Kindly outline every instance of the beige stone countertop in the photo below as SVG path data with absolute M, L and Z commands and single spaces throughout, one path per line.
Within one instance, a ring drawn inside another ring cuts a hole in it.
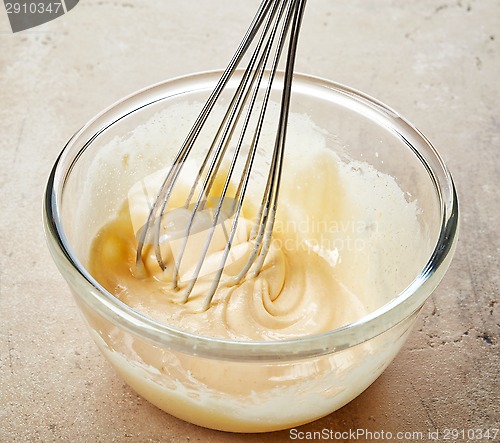
M 203 429 L 167 415 L 139 397 L 120 380 L 92 342 L 66 284 L 53 263 L 45 243 L 41 217 L 42 197 L 49 171 L 66 141 L 89 118 L 121 97 L 150 84 L 179 75 L 224 67 L 258 5 L 258 0 L 181 0 L 161 1 L 131 0 L 83 0 L 71 11 L 56 20 L 13 35 L 2 4 L 0 14 L 0 442 L 262 442 L 291 441 L 289 431 L 260 435 L 238 435 Z M 349 85 L 383 101 L 413 122 L 437 147 L 453 173 L 461 204 L 461 234 L 455 258 L 441 285 L 428 300 L 407 343 L 391 365 L 373 385 L 344 408 L 316 422 L 300 427 L 300 431 L 351 430 L 428 432 L 435 430 L 500 428 L 500 303 L 500 209 L 498 193 L 500 188 L 500 6 L 499 0 L 308 0 L 296 69 Z

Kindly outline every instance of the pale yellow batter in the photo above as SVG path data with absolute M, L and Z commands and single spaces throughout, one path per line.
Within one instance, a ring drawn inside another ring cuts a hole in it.
M 88 265 L 93 276 L 106 288 L 122 301 L 144 314 L 174 327 L 197 334 L 243 340 L 273 340 L 322 333 L 353 322 L 388 301 L 406 286 L 416 275 L 408 265 L 401 267 L 398 263 L 411 257 L 418 270 L 418 251 L 425 251 L 418 224 L 416 202 L 408 203 L 393 178 L 380 173 L 369 165 L 354 161 L 346 162 L 324 147 L 324 138 L 305 117 L 292 115 L 273 242 L 261 272 L 255 277 L 248 277 L 238 284 L 221 284 L 208 311 L 201 312 L 213 273 L 204 271 L 187 303 L 178 303 L 186 286 L 183 282 L 177 290 L 172 289 L 171 279 L 172 259 L 166 272 L 161 272 L 151 247 L 144 250 L 145 273 L 136 268 L 137 232 L 145 223 L 149 208 L 166 173 L 161 170 L 135 181 L 129 189 L 120 209 L 97 234 L 92 246 Z M 233 250 L 249 249 L 248 239 L 251 223 L 261 199 L 269 158 L 269 153 L 260 153 L 256 160 L 256 170 L 263 173 L 251 181 Z M 134 137 L 123 141 L 119 149 L 124 153 L 122 167 L 126 169 L 137 154 L 129 149 L 141 150 L 136 145 L 142 141 L 148 148 L 169 121 L 167 113 L 164 121 L 161 114 L 143 128 L 138 128 Z M 170 209 L 182 206 L 195 174 L 193 167 L 187 165 L 169 205 Z M 205 238 L 190 240 L 181 269 L 181 279 L 197 263 Z M 225 237 L 219 235 L 204 262 L 216 264 L 225 243 Z M 226 274 L 237 274 L 238 267 L 229 260 Z M 264 133 L 261 144 L 270 146 L 273 135 Z M 178 143 L 174 137 L 166 150 L 174 153 Z M 216 197 L 221 184 L 216 183 L 213 190 Z M 182 217 L 175 222 L 182 225 Z
M 287 191 L 283 192 L 285 204 L 276 222 L 270 249 L 261 272 L 255 277 L 249 275 L 236 285 L 231 279 L 241 269 L 253 244 L 249 239 L 254 213 L 252 204 L 247 204 L 238 224 L 238 229 L 232 251 L 242 251 L 240 259 L 227 261 L 221 285 L 208 310 L 201 312 L 214 272 L 203 271 L 186 304 L 180 302 L 187 285 L 183 278 L 198 261 L 206 237 L 204 232 L 188 243 L 180 275 L 181 282 L 175 290 L 172 285 L 173 252 L 162 243 L 167 269 L 163 272 L 157 262 L 153 248 L 149 244 L 143 252 L 144 269 L 138 268 L 136 262 L 137 245 L 136 234 L 145 222 L 149 208 L 147 195 L 141 192 L 146 185 L 150 198 L 155 195 L 165 173 L 161 171 L 148 180 L 142 181 L 129 193 L 129 197 L 115 218 L 100 230 L 93 244 L 90 261 L 92 275 L 105 287 L 128 305 L 157 320 L 192 333 L 242 340 L 271 340 L 303 336 L 325 332 L 353 321 L 362 316 L 365 310 L 357 298 L 338 281 L 332 269 L 334 264 L 319 241 L 333 241 L 335 237 L 320 231 L 328 228 L 323 211 L 328 215 L 328 204 L 321 204 L 325 194 L 319 192 L 314 202 L 313 194 L 294 191 L 294 197 L 286 201 Z M 301 180 L 303 187 L 322 176 L 330 181 L 336 177 L 334 158 L 324 154 L 317 157 L 315 174 Z M 210 252 L 205 259 L 205 265 L 215 269 L 225 245 L 225 236 L 216 231 Z M 187 190 L 169 202 L 175 208 L 183 204 Z M 187 219 L 177 215 L 177 225 Z M 229 219 L 225 228 L 230 231 Z M 330 207 L 332 212 L 339 208 Z
M 187 303 L 181 305 L 178 300 L 183 291 L 172 290 L 168 274 L 161 271 L 151 250 L 144 250 L 144 270 L 136 267 L 137 232 L 144 224 L 148 208 L 166 171 L 156 171 L 177 150 L 198 108 L 190 104 L 165 110 L 131 132 L 127 137 L 111 140 L 106 154 L 94 159 L 95 169 L 86 192 L 81 197 L 83 209 L 77 217 L 84 232 L 94 232 L 92 246 L 88 252 L 88 240 L 82 237 L 80 249 L 87 252 L 86 265 L 94 277 L 115 296 L 141 313 L 173 327 L 196 334 L 242 340 L 279 340 L 325 332 L 358 320 L 391 300 L 414 279 L 429 253 L 429 243 L 419 223 L 417 202 L 409 201 L 394 179 L 365 163 L 342 157 L 326 148 L 326 135 L 305 116 L 291 114 L 283 177 L 273 243 L 262 270 L 255 278 L 250 276 L 237 285 L 222 285 L 208 310 L 200 312 L 211 272 L 204 273 Z M 362 391 L 380 374 L 399 348 L 408 330 L 405 322 L 373 340 L 333 354 L 305 360 L 268 363 L 228 361 L 202 357 L 155 346 L 97 318 L 93 327 L 96 342 L 121 375 L 137 392 L 162 409 L 178 417 L 203 426 L 236 432 L 260 432 L 281 429 L 314 420 L 343 405 Z M 248 238 L 248 224 L 262 196 L 263 175 L 248 189 L 248 201 L 237 236 L 236 247 L 245 248 Z M 194 241 L 182 274 L 186 274 L 196 259 L 200 246 Z M 275 131 L 263 132 L 262 146 L 271 146 Z M 257 160 L 257 170 L 265 165 L 266 151 Z M 185 194 L 190 178 L 180 184 L 180 195 Z M 210 252 L 207 262 L 213 263 L 217 247 Z

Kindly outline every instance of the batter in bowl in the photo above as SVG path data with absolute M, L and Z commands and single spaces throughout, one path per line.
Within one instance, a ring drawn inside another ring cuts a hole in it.
M 81 224 L 93 227 L 95 233 L 86 264 L 92 276 L 112 294 L 139 312 L 171 327 L 199 335 L 247 341 L 268 341 L 288 339 L 326 332 L 358 320 L 391 300 L 412 281 L 428 255 L 429 247 L 418 221 L 418 207 L 416 201 L 409 201 L 394 179 L 365 163 L 342 157 L 325 147 L 325 134 L 304 115 L 291 114 L 282 185 L 272 245 L 261 272 L 255 277 L 248 276 L 238 285 L 223 285 L 217 292 L 209 309 L 202 312 L 204 285 L 211 275 L 205 274 L 186 304 L 178 303 L 181 292 L 173 289 L 167 274 L 162 273 L 154 256 L 145 252 L 143 269 L 138 271 L 135 258 L 137 234 L 146 221 L 148 204 L 156 193 L 164 172 L 156 168 L 176 152 L 197 110 L 196 105 L 184 105 L 161 112 L 123 138 L 112 139 L 105 155 L 94 159 L 95 166 L 86 195 L 82 196 L 82 208 L 100 208 L 92 213 L 81 210 Z M 168 352 L 96 320 L 92 327 L 95 341 L 123 378 L 141 395 L 162 409 L 180 418 L 206 427 L 237 432 L 261 432 L 281 429 L 310 421 L 338 408 L 357 395 L 378 376 L 397 349 L 407 330 L 404 325 L 367 343 L 327 356 L 301 361 L 266 365 L 201 358 L 172 350 Z M 248 236 L 248 224 L 261 195 L 258 175 L 253 187 L 249 188 L 248 201 L 237 237 L 237 243 L 244 246 Z M 263 134 L 262 145 L 271 144 L 273 133 Z M 94 220 L 94 214 L 109 214 L 103 222 Z M 301 404 L 290 410 L 289 404 Z
M 369 165 L 352 161 L 346 164 L 335 154 L 325 148 L 320 136 L 311 137 L 308 145 L 304 137 L 295 138 L 291 129 L 287 149 L 277 218 L 273 234 L 273 241 L 261 272 L 255 277 L 248 276 L 236 285 L 221 285 L 208 311 L 200 312 L 210 281 L 210 273 L 201 277 L 187 303 L 179 303 L 185 284 L 173 290 L 169 272 L 162 272 L 151 247 L 144 254 L 144 269 L 139 273 L 136 266 L 137 234 L 146 221 L 149 208 L 166 173 L 165 169 L 149 175 L 133 185 L 120 209 L 95 237 L 90 254 L 90 271 L 97 281 L 122 301 L 145 315 L 176 328 L 197 334 L 239 340 L 277 340 L 326 332 L 357 320 L 381 305 L 392 295 L 396 295 L 414 276 L 409 274 L 404 278 L 387 275 L 387 269 L 397 269 L 396 261 L 411 258 L 407 255 L 420 240 L 414 233 L 419 232 L 416 203 L 408 203 L 392 177 L 378 173 Z M 233 249 L 250 249 L 248 242 L 255 207 L 260 203 L 262 179 L 249 191 Z M 201 251 L 200 241 L 194 241 L 187 246 L 186 269 L 196 264 Z M 186 169 L 185 186 L 171 200 L 173 207 L 182 207 L 193 178 Z M 165 125 L 171 116 L 164 113 L 156 116 L 146 129 L 153 134 Z M 295 134 L 311 132 L 311 123 L 303 116 L 292 116 L 291 123 L 300 129 Z M 216 263 L 226 241 L 223 236 L 204 261 Z M 226 273 L 237 274 L 236 264 L 228 264 Z M 173 153 L 178 146 L 167 146 Z M 396 225 L 398 236 L 393 234 Z

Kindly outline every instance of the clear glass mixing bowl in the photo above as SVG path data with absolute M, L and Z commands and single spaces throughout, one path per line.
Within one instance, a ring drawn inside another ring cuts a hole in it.
M 183 332 L 148 318 L 121 302 L 99 284 L 86 269 L 90 244 L 99 229 L 124 201 L 131 183 L 141 178 L 138 171 L 125 168 L 119 171 L 99 159 L 103 150 L 110 149 L 163 108 L 184 103 L 204 101 L 220 76 L 220 72 L 209 72 L 175 79 L 151 86 L 127 97 L 96 116 L 69 140 L 52 170 L 45 193 L 44 220 L 48 244 L 57 266 L 68 283 L 95 341 L 104 355 L 132 388 L 155 405 L 174 416 L 205 427 L 236 432 L 261 432 L 283 429 L 312 421 L 340 408 L 367 388 L 384 370 L 402 346 L 423 304 L 438 284 L 449 265 L 457 239 L 458 207 L 456 192 L 449 172 L 433 146 L 418 130 L 385 105 L 359 92 L 332 82 L 304 75 L 295 75 L 291 112 L 306 114 L 322 130 L 329 148 L 344 156 L 371 164 L 378 170 L 394 177 L 401 190 L 419 206 L 419 221 L 430 245 L 426 258 L 422 263 L 399 263 L 400 268 L 415 267 L 414 278 L 403 286 L 398 294 L 387 294 L 386 300 L 368 315 L 350 324 L 323 334 L 288 340 L 263 342 L 246 342 L 212 338 Z M 95 176 L 96 169 L 102 185 L 94 188 L 89 177 Z M 151 170 L 158 169 L 157 159 L 145 159 Z M 229 86 L 234 89 L 238 81 L 238 74 Z

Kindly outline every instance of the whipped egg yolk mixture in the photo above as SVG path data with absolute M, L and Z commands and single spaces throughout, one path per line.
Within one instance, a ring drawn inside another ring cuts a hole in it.
M 338 281 L 333 271 L 335 256 L 328 257 L 319 241 L 334 241 L 334 237 L 326 238 L 324 232 L 313 232 L 319 228 L 327 229 L 328 224 L 318 222 L 333 215 L 339 209 L 325 203 L 326 193 L 297 192 L 292 188 L 293 194 L 284 190 L 279 214 L 275 224 L 271 245 L 260 272 L 254 276 L 249 272 L 240 282 L 234 284 L 234 278 L 246 262 L 254 244 L 249 240 L 258 201 L 250 199 L 238 221 L 238 226 L 232 249 L 225 266 L 221 283 L 208 309 L 202 309 L 227 238 L 219 225 L 216 230 L 199 277 L 187 301 L 181 302 L 192 271 L 200 257 L 206 238 L 206 232 L 191 235 L 186 246 L 179 272 L 179 283 L 175 289 L 172 283 L 172 274 L 175 263 L 172 242 L 162 242 L 162 253 L 166 266 L 165 271 L 160 268 L 152 244 L 146 244 L 143 251 L 143 263 L 139 268 L 136 262 L 138 232 L 146 222 L 151 200 L 157 193 L 158 187 L 165 175 L 165 171 L 160 171 L 132 188 L 128 198 L 114 218 L 100 230 L 93 243 L 90 260 L 92 275 L 108 290 L 122 301 L 145 315 L 179 329 L 198 334 L 240 340 L 276 340 L 326 332 L 363 316 L 365 310 L 359 300 Z M 304 191 L 324 180 L 334 188 L 340 189 L 339 184 L 328 183 L 337 177 L 335 159 L 327 155 L 318 155 L 308 174 L 302 177 L 301 181 Z M 180 209 L 190 189 L 186 188 L 168 202 L 175 207 L 170 222 L 183 232 L 190 215 L 189 211 Z M 316 227 L 299 222 L 315 216 Z M 232 219 L 228 219 L 224 225 L 226 233 L 230 231 Z M 206 216 L 209 223 L 213 215 L 210 211 Z
M 195 221 L 178 274 L 178 287 L 174 288 L 172 280 L 179 249 L 175 231 L 185 232 L 191 206 L 183 208 L 197 170 L 186 165 L 186 176 L 180 178 L 168 206 L 162 226 L 160 248 L 167 269 L 162 271 L 148 237 L 139 267 L 136 260 L 140 232 L 167 171 L 163 170 L 173 159 L 201 105 L 187 104 L 168 107 L 122 136 L 106 141 L 107 147 L 93 157 L 76 219 L 75 234 L 85 267 L 103 287 L 134 310 L 171 327 L 199 335 L 245 341 L 270 341 L 301 337 L 326 332 L 358 320 L 392 300 L 413 281 L 432 251 L 424 225 L 419 222 L 419 205 L 409 194 L 405 194 L 394 178 L 366 163 L 341 154 L 345 141 L 319 128 L 307 115 L 291 113 L 277 213 L 270 248 L 260 272 L 233 283 L 253 244 L 249 236 L 260 204 L 267 175 L 269 152 L 256 151 L 255 180 L 249 186 L 234 242 L 219 285 L 209 309 L 202 309 L 226 240 L 224 228 L 229 232 L 231 217 L 218 224 L 199 277 L 186 303 L 182 299 L 193 269 L 199 258 L 213 205 Z M 158 347 L 98 317 L 92 319 L 93 336 L 100 348 L 128 384 L 156 406 L 180 418 L 202 426 L 234 432 L 267 432 L 296 426 L 318 418 L 344 405 L 374 381 L 398 350 L 408 330 L 406 321 L 373 339 L 351 348 L 311 359 L 261 363 L 208 358 Z M 262 131 L 261 147 L 272 147 L 276 131 Z M 375 150 L 374 142 L 357 133 L 351 142 Z
M 213 276 L 225 244 L 226 237 L 219 231 L 222 226 L 231 231 L 230 219 L 218 226 L 204 264 L 200 277 L 187 301 L 182 300 L 190 273 L 198 260 L 206 237 L 189 239 L 179 272 L 179 286 L 174 289 L 171 279 L 176 245 L 168 241 L 170 250 L 161 244 L 167 267 L 162 271 L 150 244 L 143 249 L 143 266 L 138 267 L 136 261 L 138 234 L 146 222 L 150 207 L 166 174 L 166 170 L 138 172 L 148 155 L 153 159 L 166 152 L 175 153 L 182 140 L 175 134 L 186 132 L 185 121 L 166 112 L 157 116 L 146 125 L 138 127 L 125 139 L 113 140 L 113 156 L 103 159 L 120 182 L 121 167 L 131 178 L 120 209 L 106 209 L 112 215 L 98 230 L 90 249 L 87 265 L 93 277 L 120 300 L 144 315 L 175 328 L 200 335 L 241 340 L 279 340 L 326 332 L 358 320 L 389 301 L 411 282 L 424 262 L 428 248 L 418 220 L 418 208 L 415 201 L 409 202 L 394 178 L 363 162 L 343 158 L 327 148 L 324 134 L 306 116 L 291 114 L 278 206 L 272 242 L 261 271 L 255 277 L 250 273 L 237 284 L 231 284 L 231 276 L 237 274 L 253 245 L 249 238 L 266 180 L 266 155 L 258 151 L 255 161 L 256 178 L 248 188 L 232 251 L 240 259 L 229 258 L 220 285 L 208 310 L 203 308 Z M 173 224 L 182 231 L 185 227 L 190 213 L 177 213 L 184 204 L 195 174 L 188 166 L 168 204 L 174 215 Z M 261 146 L 272 146 L 273 133 L 262 135 Z M 116 180 L 109 174 L 106 181 Z M 156 165 L 166 163 L 155 159 Z

